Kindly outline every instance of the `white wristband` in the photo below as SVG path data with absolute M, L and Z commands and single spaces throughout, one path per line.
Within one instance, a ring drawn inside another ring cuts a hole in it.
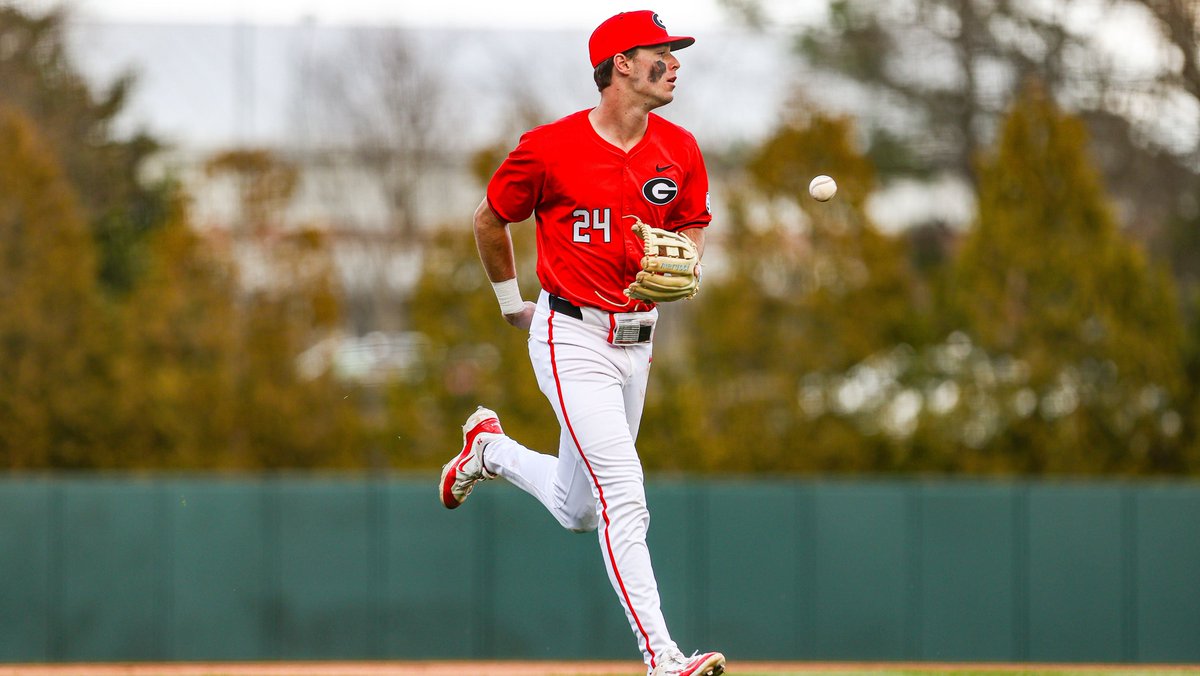
M 516 314 L 522 311 L 525 307 L 516 277 L 502 282 L 492 282 L 493 289 L 498 300 L 502 314 L 507 315 Z

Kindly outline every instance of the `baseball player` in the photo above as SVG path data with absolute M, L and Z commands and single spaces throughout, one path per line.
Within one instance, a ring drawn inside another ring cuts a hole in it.
M 706 167 L 692 134 L 650 112 L 672 101 L 680 64 L 674 53 L 694 43 L 694 38 L 670 35 L 657 14 L 647 10 L 616 14 L 598 26 L 588 42 L 600 104 L 527 132 L 495 173 L 474 216 L 474 231 L 483 267 L 493 285 L 505 320 L 529 333 L 529 355 L 541 389 L 553 407 L 562 428 L 557 456 L 531 451 L 503 433 L 496 413 L 481 407 L 465 422 L 462 451 L 443 468 L 438 493 L 445 508 L 457 508 L 478 482 L 501 476 L 537 498 L 564 527 L 578 532 L 596 531 L 609 579 L 623 607 L 651 676 L 713 676 L 724 673 L 725 657 L 715 651 L 684 656 L 668 632 L 646 541 L 649 520 L 641 464 L 635 445 L 646 390 L 659 303 L 691 297 L 698 290 L 705 229 L 711 220 Z M 536 270 L 542 290 L 536 303 L 521 299 L 508 225 L 535 215 L 538 258 Z

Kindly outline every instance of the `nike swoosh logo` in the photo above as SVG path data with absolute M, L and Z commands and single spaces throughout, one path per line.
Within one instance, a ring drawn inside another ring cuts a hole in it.
M 660 166 L 656 164 L 655 168 L 656 172 L 660 173 L 674 166 L 673 164 L 669 164 Z

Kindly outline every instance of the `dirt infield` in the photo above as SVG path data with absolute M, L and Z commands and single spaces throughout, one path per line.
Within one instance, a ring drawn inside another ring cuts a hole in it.
M 577 675 L 630 676 L 644 674 L 644 668 L 637 662 L 524 662 L 431 661 L 425 662 L 288 663 L 284 662 L 242 663 L 100 664 L 28 665 L 0 665 L 0 676 L 418 676 L 573 676 Z
M 447 661 L 405 662 L 302 663 L 274 662 L 252 663 L 89 664 L 37 665 L 0 665 L 0 676 L 418 676 L 573 676 L 577 675 L 630 676 L 644 674 L 644 668 L 635 662 L 507 662 Z
M 543 661 L 439 661 L 409 662 L 269 662 L 247 663 L 172 663 L 0 664 L 0 676 L 641 676 L 645 672 L 638 662 L 598 661 L 557 662 Z M 1007 673 L 1018 674 L 1106 674 L 1128 675 L 1200 673 L 1200 665 L 1147 665 L 939 663 L 840 663 L 739 661 L 730 665 L 729 675 L 810 674 L 983 674 Z

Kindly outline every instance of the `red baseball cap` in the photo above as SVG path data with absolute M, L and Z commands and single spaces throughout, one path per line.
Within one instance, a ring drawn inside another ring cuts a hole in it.
M 657 14 L 649 10 L 622 12 L 610 18 L 598 26 L 589 39 L 589 52 L 593 69 L 609 57 L 633 48 L 665 44 L 669 44 L 672 50 L 682 49 L 693 44 L 696 40 L 692 37 L 670 35 Z

